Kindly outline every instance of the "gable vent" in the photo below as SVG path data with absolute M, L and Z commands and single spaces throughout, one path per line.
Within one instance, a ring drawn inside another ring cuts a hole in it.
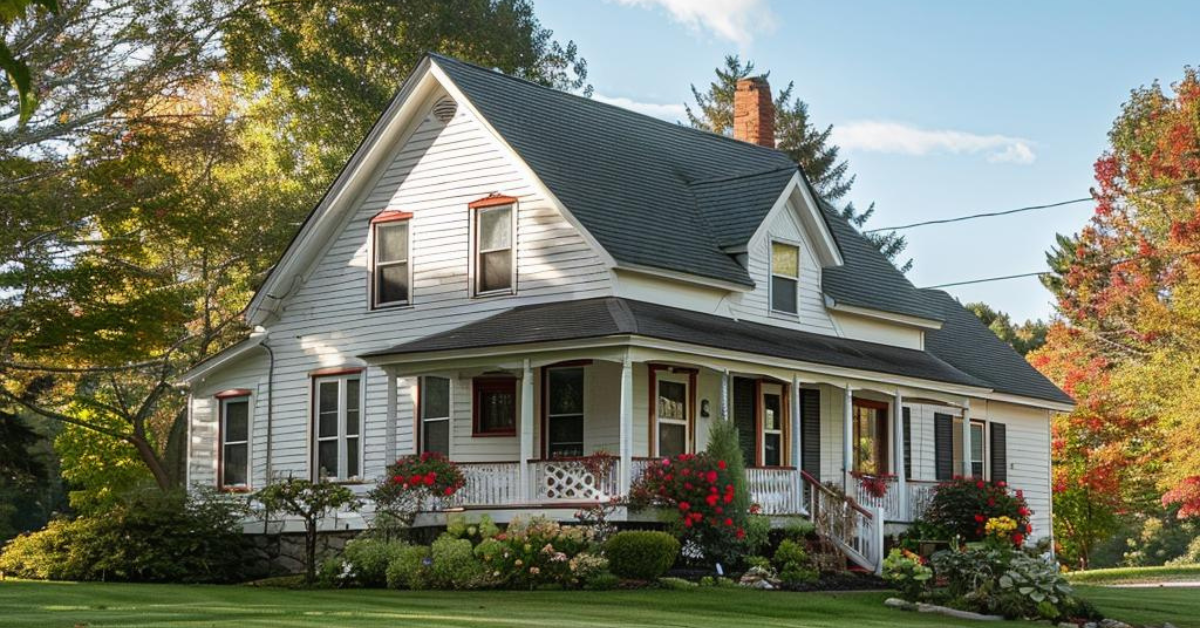
M 432 113 L 435 118 L 444 124 L 449 122 L 453 118 L 457 111 L 457 104 L 452 98 L 442 98 L 433 106 Z

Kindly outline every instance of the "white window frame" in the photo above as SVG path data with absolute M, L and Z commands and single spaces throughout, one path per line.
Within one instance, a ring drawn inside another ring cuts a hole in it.
M 990 467 L 989 462 L 990 450 L 988 421 L 974 418 L 970 420 L 973 429 L 972 434 L 972 445 L 978 437 L 981 446 L 982 458 L 978 460 L 971 459 L 972 469 L 976 462 L 981 463 L 982 471 L 977 479 L 990 480 Z M 970 455 L 965 449 L 962 437 L 962 424 L 963 418 L 960 414 L 953 418 L 954 439 L 952 445 L 952 460 L 956 475 L 962 473 L 964 457 Z M 975 426 L 979 428 L 979 434 L 974 430 Z
M 471 208 L 471 255 L 472 281 L 472 294 L 476 297 L 484 297 L 517 294 L 517 202 Z M 508 248 L 480 249 L 480 243 L 481 230 L 479 226 L 480 218 L 483 212 L 501 211 L 506 209 L 509 213 L 510 244 Z M 481 260 L 484 254 L 498 252 L 508 250 L 510 255 L 510 275 L 508 287 L 484 291 L 481 286 L 483 276 Z
M 579 445 L 581 452 L 585 451 L 586 440 L 587 380 L 587 369 L 585 365 L 548 367 L 545 380 L 547 385 L 545 394 L 546 414 L 545 452 L 547 457 L 553 457 L 552 446 L 550 436 L 553 431 L 552 427 L 555 419 L 561 417 L 578 417 L 583 425 Z M 555 414 L 551 412 L 549 403 L 552 396 L 551 385 L 551 372 L 574 370 L 579 371 L 582 381 L 580 413 L 573 413 Z
M 310 461 L 313 481 L 320 479 L 319 445 L 323 442 L 336 441 L 338 454 L 337 473 L 324 478 L 330 481 L 356 481 L 363 478 L 364 461 L 363 457 L 365 433 L 365 372 L 360 371 L 331 375 L 317 375 L 312 378 L 312 432 Z M 320 432 L 320 419 L 321 383 L 338 382 L 337 421 L 337 435 L 321 437 Z M 347 435 L 348 401 L 348 383 L 352 380 L 358 380 L 358 433 L 354 435 Z M 347 454 L 351 446 L 357 447 L 358 473 L 352 476 L 347 474 Z M 347 441 L 355 440 L 353 446 Z
M 684 426 L 684 438 L 683 453 L 690 453 L 691 447 L 691 427 L 689 419 L 693 410 L 691 406 L 692 402 L 691 377 L 689 373 L 675 373 L 665 370 L 661 370 L 656 375 L 655 379 L 654 402 L 652 410 L 654 414 L 655 457 L 660 456 L 662 442 L 660 425 L 663 423 Z M 659 408 L 660 388 L 663 382 L 678 383 L 684 385 L 684 410 L 682 419 L 663 418 L 659 414 Z
M 221 461 L 220 467 L 217 471 L 218 477 L 218 487 L 222 489 L 248 489 L 251 484 L 251 449 L 250 442 L 253 423 L 253 409 L 251 395 L 247 393 L 218 397 L 218 409 L 220 420 L 220 437 L 219 442 Z M 228 460 L 226 448 L 231 445 L 245 445 L 247 453 L 246 457 L 245 482 L 240 484 L 231 484 L 226 482 L 225 475 L 225 466 Z M 246 414 L 247 427 L 246 432 L 246 439 L 242 441 L 228 441 L 227 417 L 228 418 L 227 408 L 230 403 L 245 403 L 247 407 Z
M 765 383 L 760 386 L 760 396 L 759 400 L 761 415 L 761 426 L 762 436 L 760 440 L 758 455 L 763 467 L 775 468 L 788 466 L 787 455 L 787 443 L 785 439 L 785 426 L 788 419 L 787 412 L 787 399 L 784 393 L 784 388 L 781 384 Z M 767 395 L 778 396 L 780 403 L 780 415 L 778 423 L 778 429 L 771 430 L 767 429 L 765 399 Z M 766 438 L 768 434 L 779 435 L 780 451 L 779 465 L 768 465 L 766 459 Z
M 768 267 L 769 271 L 768 292 L 768 308 L 771 314 L 791 318 L 799 316 L 800 304 L 800 288 L 799 283 L 801 271 L 801 244 L 781 238 L 770 238 L 768 249 Z M 796 277 L 775 273 L 773 249 L 776 244 L 796 248 L 797 260 Z M 779 310 L 775 308 L 774 297 L 774 280 L 776 276 L 794 282 L 795 286 L 795 311 Z
M 418 420 L 420 424 L 420 432 L 416 448 L 418 454 L 426 451 L 425 443 L 427 422 L 447 422 L 447 446 L 446 453 L 447 457 L 452 456 L 454 447 L 453 423 L 454 383 L 451 377 L 433 375 L 418 377 Z M 440 379 L 446 381 L 447 398 L 446 417 L 426 417 L 427 390 L 426 383 L 427 379 Z
M 369 275 L 369 283 L 370 305 L 372 310 L 408 306 L 412 304 L 414 287 L 412 282 L 414 277 L 412 260 L 413 254 L 412 246 L 413 240 L 412 218 L 405 218 L 380 222 L 371 224 L 371 271 Z M 399 301 L 381 302 L 379 298 L 379 279 L 381 269 L 402 264 L 406 265 L 408 294 L 407 299 Z M 380 229 L 392 228 L 404 225 L 406 232 L 406 248 L 407 254 L 403 261 L 396 260 L 384 262 L 379 261 L 381 250 L 378 244 Z

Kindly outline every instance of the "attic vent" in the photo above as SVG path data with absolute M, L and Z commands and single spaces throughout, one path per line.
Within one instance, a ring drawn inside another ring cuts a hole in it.
M 455 116 L 457 109 L 457 104 L 452 98 L 443 98 L 436 103 L 432 109 L 432 113 L 435 118 L 444 124 L 449 122 Z

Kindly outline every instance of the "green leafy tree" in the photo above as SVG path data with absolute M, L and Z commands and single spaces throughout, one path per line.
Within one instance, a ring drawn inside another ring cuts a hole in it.
M 1048 325 L 1041 320 L 1027 320 L 1019 325 L 1014 324 L 1008 314 L 997 310 L 982 302 L 968 303 L 964 307 L 970 311 L 999 338 L 1007 343 L 1023 356 L 1045 344 L 1048 330 Z
M 356 510 L 361 503 L 350 489 L 342 485 L 324 480 L 317 482 L 291 477 L 271 483 L 255 494 L 255 500 L 261 504 L 269 518 L 274 512 L 301 518 L 305 526 L 305 552 L 306 562 L 305 582 L 312 583 L 316 580 L 317 536 L 319 523 L 326 517 L 343 510 Z
M 18 112 L 18 122 L 23 125 L 36 109 L 37 99 L 31 74 L 26 63 L 14 56 L 6 41 L 0 39 L 0 70 L 5 72 L 15 92 Z M 56 0 L 0 0 L 0 27 L 7 27 L 13 22 L 24 17 L 27 11 L 32 7 L 39 7 L 51 13 L 56 13 L 58 8 Z
M 821 129 L 811 120 L 807 103 L 793 96 L 794 83 L 790 82 L 775 98 L 775 113 L 776 148 L 791 157 L 803 170 L 819 196 L 827 202 L 837 206 L 851 190 L 855 177 L 849 173 L 849 163 L 839 156 L 840 148 L 831 142 L 832 124 Z M 684 104 L 688 121 L 693 127 L 724 135 L 732 135 L 735 90 L 737 81 L 755 75 L 755 64 L 751 61 L 742 62 L 738 55 L 727 55 L 723 66 L 715 69 L 716 78 L 704 92 L 692 84 L 691 89 L 695 104 Z M 907 246 L 907 239 L 895 232 L 874 232 L 864 234 L 886 257 L 906 272 L 912 268 L 912 259 L 900 263 L 896 262 Z M 875 212 L 874 202 L 865 210 L 858 210 L 851 201 L 839 207 L 839 213 L 858 228 L 862 229 Z

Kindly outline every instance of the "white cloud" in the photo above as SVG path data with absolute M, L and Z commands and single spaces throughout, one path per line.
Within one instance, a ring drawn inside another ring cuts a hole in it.
M 650 116 L 671 122 L 677 122 L 685 119 L 686 115 L 684 104 L 666 104 L 642 102 L 623 97 L 610 97 L 599 94 L 594 94 L 593 99 L 600 102 L 620 107 Z
M 676 21 L 696 30 L 707 30 L 719 37 L 744 46 L 749 44 L 757 33 L 773 30 L 775 17 L 767 7 L 767 0 L 614 0 L 621 5 L 663 9 Z
M 902 123 L 866 120 L 847 123 L 834 127 L 833 142 L 841 147 L 850 150 L 922 156 L 933 154 L 983 154 L 988 162 L 997 163 L 1031 164 L 1037 159 L 1030 140 L 997 134 L 985 135 L 952 130 L 924 129 Z

